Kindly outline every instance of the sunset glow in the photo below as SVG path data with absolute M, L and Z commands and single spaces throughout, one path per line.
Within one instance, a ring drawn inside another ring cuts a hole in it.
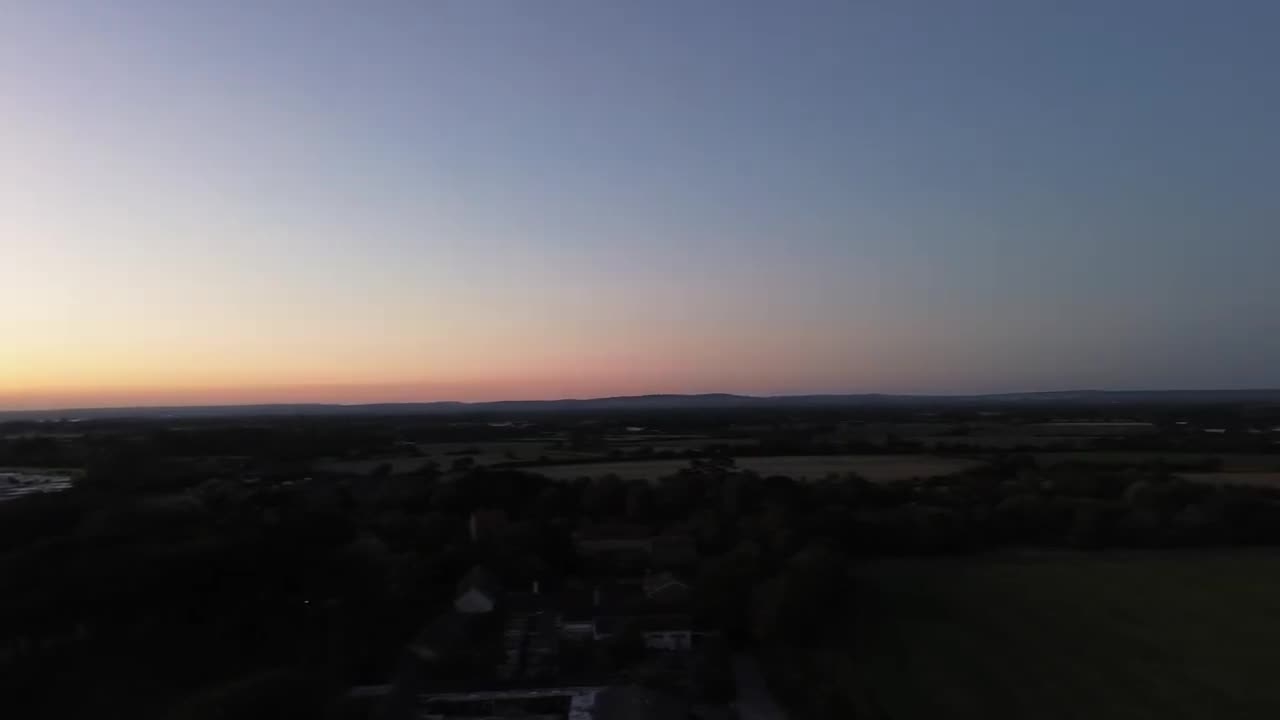
M 1048 25 L 1012 5 L 980 24 L 969 9 L 941 7 L 928 17 L 846 2 L 738 13 L 735 4 L 498 3 L 392 3 L 320 12 L 303 3 L 15 2 L 0 17 L 0 204 L 0 408 L 207 403 L 471 400 L 684 392 L 972 392 L 1093 387 L 1254 387 L 1280 384 L 1275 271 L 1280 263 L 1273 171 L 1279 162 L 1274 44 L 1245 16 L 1184 23 L 1165 13 L 1068 14 Z M 1157 51 L 1134 53 L 1135 35 L 1167 35 Z

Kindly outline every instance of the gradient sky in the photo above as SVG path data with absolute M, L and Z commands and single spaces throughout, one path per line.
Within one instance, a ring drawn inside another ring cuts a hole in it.
M 0 3 L 0 407 L 207 402 L 531 398 L 660 392 L 968 392 L 1049 388 L 1280 387 L 1280 2 L 860 1 L 856 2 L 409 0 L 403 2 L 10 0 Z

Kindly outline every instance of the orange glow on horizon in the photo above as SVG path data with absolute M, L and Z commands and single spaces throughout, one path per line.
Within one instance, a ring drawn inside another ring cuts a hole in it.
M 689 392 L 685 389 L 647 384 L 610 384 L 552 382 L 535 384 L 503 382 L 466 384 L 458 383 L 323 384 L 266 386 L 68 388 L 55 388 L 0 392 L 0 410 L 45 409 L 132 406 L 206 405 L 296 404 L 358 404 L 447 401 L 478 402 L 502 400 L 531 400 Z
M 119 383 L 71 386 L 50 384 L 20 387 L 0 385 L 0 410 L 187 405 L 318 404 L 356 404 L 447 401 L 478 402 L 505 400 L 538 400 L 673 393 L 732 392 L 751 394 L 778 394 L 820 392 L 813 388 L 788 388 L 785 374 L 753 372 L 737 369 L 673 372 L 668 368 L 647 369 L 631 368 L 625 373 L 612 372 L 615 368 L 572 367 L 555 374 L 497 376 L 478 380 L 413 380 L 374 382 L 353 382 L 241 383 L 233 381 L 149 384 Z M 848 387 L 833 375 L 827 388 Z

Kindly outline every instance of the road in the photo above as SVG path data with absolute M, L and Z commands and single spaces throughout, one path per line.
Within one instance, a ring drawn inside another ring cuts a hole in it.
M 734 655 L 733 663 L 737 695 L 736 703 L 740 720 L 786 720 L 787 716 L 776 702 L 766 683 L 755 658 L 745 654 Z

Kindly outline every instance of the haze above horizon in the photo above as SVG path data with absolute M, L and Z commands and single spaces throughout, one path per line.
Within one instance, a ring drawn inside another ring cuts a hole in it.
M 968 3 L 546 2 L 208 3 L 16 1 L 0 7 L 0 233 L 0 409 L 136 405 L 530 399 L 719 391 L 761 395 L 859 392 L 971 394 L 1032 389 L 1280 387 L 1280 297 L 1276 293 L 1280 100 L 1280 4 L 1248 0 L 1219 5 L 1188 0 L 1044 4 L 989 0 Z
M 1171 402 L 1211 404 L 1247 402 L 1273 403 L 1280 399 L 1280 388 L 1252 388 L 1248 389 L 1076 390 L 970 394 L 825 393 L 797 395 L 755 395 L 724 393 L 670 394 L 568 398 L 512 399 L 486 401 L 392 401 L 365 403 L 329 403 L 321 402 L 277 403 L 142 405 L 126 406 L 18 408 L 0 408 L 0 419 L 74 419 L 57 413 L 80 412 L 89 414 L 86 418 L 146 416 L 158 414 L 235 416 L 239 411 L 308 412 L 350 411 L 419 413 L 454 412 L 504 412 L 590 410 L 639 410 L 750 407 L 824 407 L 935 406 L 940 404 L 973 402 L 998 406 L 1013 404 L 1075 403 L 1087 406 L 1152 405 Z

